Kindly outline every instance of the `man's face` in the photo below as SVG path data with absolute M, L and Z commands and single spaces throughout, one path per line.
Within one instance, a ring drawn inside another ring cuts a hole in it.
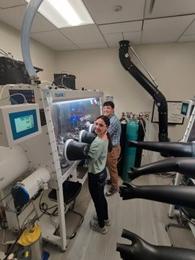
M 108 117 L 112 115 L 114 113 L 114 109 L 110 106 L 103 106 L 103 115 L 108 116 Z

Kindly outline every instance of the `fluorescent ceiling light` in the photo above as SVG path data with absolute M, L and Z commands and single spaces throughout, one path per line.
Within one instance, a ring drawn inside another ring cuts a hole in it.
M 83 3 L 82 0 L 43 0 L 43 1 L 38 11 L 47 19 L 58 28 L 68 27 L 94 23 Z M 31 1 L 29 0 L 24 0 L 29 3 Z

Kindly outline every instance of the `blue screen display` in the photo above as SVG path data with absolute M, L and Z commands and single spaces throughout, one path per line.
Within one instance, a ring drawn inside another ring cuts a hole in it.
M 181 109 L 181 114 L 183 115 L 187 115 L 189 104 L 187 103 L 183 103 Z
M 36 110 L 34 109 L 32 110 L 23 111 L 17 112 L 13 112 L 9 113 L 9 117 L 12 133 L 14 141 L 15 140 L 32 134 L 37 132 L 38 130 L 38 126 Z

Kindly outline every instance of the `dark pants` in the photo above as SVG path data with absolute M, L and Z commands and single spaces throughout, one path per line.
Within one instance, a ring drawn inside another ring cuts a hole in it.
M 105 197 L 104 192 L 105 183 L 107 175 L 106 169 L 103 170 L 103 171 L 97 174 L 88 173 L 88 184 L 90 193 L 96 210 L 98 221 L 98 223 L 100 227 L 104 227 L 104 220 L 107 220 L 108 218 L 108 207 L 107 202 Z

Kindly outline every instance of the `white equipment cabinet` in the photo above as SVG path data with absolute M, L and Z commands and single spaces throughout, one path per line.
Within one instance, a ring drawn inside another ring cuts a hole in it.
M 77 168 L 78 162 L 69 162 L 64 158 L 63 151 L 63 147 L 66 140 L 70 138 L 74 139 L 79 137 L 79 131 L 86 128 L 86 126 L 93 122 L 97 116 L 101 114 L 101 109 L 103 93 L 96 91 L 90 91 L 74 90 L 58 88 L 55 86 L 45 84 L 33 85 L 18 84 L 16 85 L 7 85 L 0 87 L 0 106 L 11 105 L 17 107 L 16 103 L 19 103 L 18 108 L 25 101 L 32 105 L 28 106 L 38 106 L 40 114 L 41 130 L 38 135 L 34 135 L 34 137 L 23 140 L 18 144 L 25 154 L 28 166 L 28 173 L 31 173 L 42 167 L 48 170 L 51 176 L 49 187 L 57 189 L 58 219 L 59 231 L 60 235 L 56 235 L 56 226 L 52 224 L 50 216 L 45 215 L 39 220 L 42 228 L 42 237 L 54 244 L 59 246 L 61 250 L 65 250 L 67 245 L 66 236 L 66 229 L 64 209 L 63 193 L 62 186 L 64 181 L 72 175 L 72 180 L 84 182 L 85 178 L 79 180 L 77 173 Z M 13 227 L 18 224 L 13 213 L 7 213 L 8 225 Z M 2 149 L 9 149 L 2 146 Z

